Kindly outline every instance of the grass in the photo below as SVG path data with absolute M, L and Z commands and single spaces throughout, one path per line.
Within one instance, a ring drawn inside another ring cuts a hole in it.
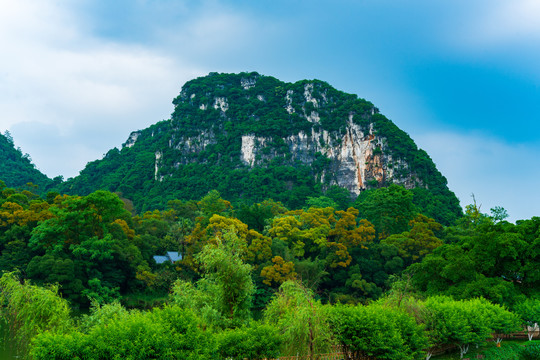
M 468 353 L 463 356 L 466 358 L 475 359 L 478 354 L 486 355 L 485 360 L 520 360 L 514 349 L 519 346 L 523 346 L 531 344 L 540 344 L 540 340 L 534 340 L 530 342 L 526 340 L 503 340 L 500 348 L 497 348 L 494 342 L 490 341 L 486 343 L 478 348 L 471 346 Z M 438 355 L 431 358 L 433 360 L 459 360 L 460 358 L 459 350 L 457 348 L 454 352 Z

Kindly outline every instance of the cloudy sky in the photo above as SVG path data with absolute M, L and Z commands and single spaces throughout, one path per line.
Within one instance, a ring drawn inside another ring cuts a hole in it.
M 495 206 L 506 207 L 512 221 L 540 215 L 540 1 L 532 0 L 329 0 L 191 1 L 169 0 L 0 0 L 0 131 L 9 130 L 22 151 L 29 154 L 38 168 L 49 176 L 74 177 L 90 161 L 100 158 L 111 148 L 120 146 L 133 130 L 141 129 L 170 116 L 173 109 L 171 102 L 186 81 L 213 71 L 222 72 L 256 71 L 290 82 L 305 79 L 322 79 L 342 91 L 356 94 L 372 102 L 430 154 L 463 205 L 471 203 L 473 194 L 485 213 Z

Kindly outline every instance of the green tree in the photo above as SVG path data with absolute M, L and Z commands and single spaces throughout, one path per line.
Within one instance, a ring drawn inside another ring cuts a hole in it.
M 332 340 L 327 319 L 324 313 L 323 308 L 320 302 L 314 299 L 312 291 L 304 287 L 301 283 L 289 280 L 283 283 L 280 287 L 278 292 L 268 306 L 264 314 L 265 321 L 279 330 L 283 335 L 282 354 L 288 356 L 299 355 L 308 357 L 310 359 L 315 359 L 317 354 L 325 352 L 329 349 L 332 344 Z
M 217 238 L 217 245 L 215 246 L 210 244 L 204 247 L 202 252 L 198 255 L 197 259 L 201 264 L 204 271 L 202 282 L 206 282 L 212 285 L 217 292 L 212 295 L 215 296 L 219 311 L 228 319 L 242 321 L 249 319 L 252 298 L 254 291 L 254 286 L 251 276 L 251 266 L 245 263 L 241 260 L 242 252 L 242 246 L 238 237 L 233 232 L 227 232 L 223 235 L 223 239 Z
M 370 358 L 393 360 L 412 360 L 423 354 L 423 349 L 427 343 L 422 327 L 418 325 L 413 317 L 398 309 L 392 307 L 376 305 L 364 306 L 348 306 L 338 305 L 328 309 L 334 335 L 343 347 L 348 359 L 355 360 Z
M 83 333 L 75 330 L 65 334 L 58 334 L 47 332 L 37 337 L 32 346 L 31 355 L 33 359 L 41 360 L 80 359 L 97 360 L 116 359 L 187 359 L 192 360 L 215 359 L 217 348 L 215 338 L 211 333 L 204 332 L 199 328 L 197 319 L 191 311 L 173 306 L 167 306 L 161 309 L 154 309 L 148 312 L 109 312 L 111 316 L 104 322 L 95 323 Z
M 325 208 L 330 207 L 334 209 L 337 209 L 338 207 L 337 203 L 332 199 L 326 196 L 322 196 L 318 197 L 308 197 L 306 204 L 308 207 Z
M 221 359 L 244 359 L 257 360 L 278 358 L 282 341 L 282 337 L 277 328 L 268 324 L 252 321 L 248 325 L 233 329 L 227 329 L 217 334 L 218 349 Z
M 430 313 L 430 317 L 428 321 L 428 329 L 430 329 L 431 339 L 432 344 L 454 344 L 460 348 L 460 359 L 467 353 L 471 344 L 481 344 L 490 336 L 492 330 L 488 315 L 484 311 L 484 300 L 475 299 L 464 301 L 456 301 L 449 298 L 441 297 L 432 297 L 427 299 L 425 305 Z
M 136 278 L 137 271 L 149 268 L 134 240 L 134 232 L 131 228 L 131 215 L 124 207 L 123 203 L 116 194 L 105 191 L 98 191 L 84 197 L 68 196 L 56 197 L 54 204 L 49 207 L 52 216 L 40 222 L 33 230 L 28 246 L 36 255 L 41 256 L 28 264 L 27 270 L 32 278 L 43 283 L 56 279 L 75 304 L 79 306 L 88 306 L 90 301 L 79 294 L 96 295 L 105 301 L 115 294 L 115 288 L 122 292 L 142 285 Z M 43 263 L 53 261 L 57 266 L 51 270 L 58 275 L 42 274 Z M 72 272 L 69 261 L 74 263 Z
M 423 215 L 418 214 L 415 219 L 410 222 L 411 228 L 410 230 L 399 234 L 394 234 L 381 241 L 381 243 L 390 244 L 396 246 L 399 250 L 400 256 L 404 259 L 406 259 L 406 265 L 409 265 L 415 262 L 421 261 L 426 255 L 430 253 L 436 248 L 442 245 L 443 243 L 434 233 L 442 231 L 442 226 L 433 220 Z
M 0 279 L 0 333 L 9 336 L 10 340 L 16 344 L 16 352 L 24 356 L 28 350 L 28 346 L 37 335 L 45 332 L 60 333 L 69 329 L 72 325 L 67 301 L 58 296 L 58 286 L 41 287 L 22 282 L 12 273 L 4 273 Z
M 514 310 L 520 317 L 527 328 L 529 341 L 531 341 L 534 336 L 535 332 L 540 331 L 539 327 L 540 319 L 540 299 L 526 299 L 520 302 L 515 305 Z
M 203 277 L 195 285 L 179 280 L 174 283 L 173 296 L 174 301 L 184 307 L 190 308 L 199 313 L 208 325 L 227 326 L 239 326 L 250 319 L 252 299 L 255 289 L 251 276 L 251 266 L 241 261 L 245 249 L 237 235 L 232 231 L 227 231 L 221 236 L 215 237 L 215 243 L 207 244 L 197 256 L 203 271 Z
M 413 193 L 401 186 L 393 184 L 388 187 L 370 191 L 367 195 L 359 197 L 356 203 L 356 207 L 361 210 L 361 214 L 375 226 L 379 239 L 383 239 L 392 234 L 397 234 L 408 230 L 409 223 L 414 217 L 416 213 L 416 209 L 413 203 Z
M 504 336 L 512 333 L 521 330 L 519 315 L 511 312 L 499 304 L 493 304 L 486 300 L 482 299 L 481 298 L 483 310 L 488 321 L 491 332 L 495 337 L 496 344 L 499 346 Z

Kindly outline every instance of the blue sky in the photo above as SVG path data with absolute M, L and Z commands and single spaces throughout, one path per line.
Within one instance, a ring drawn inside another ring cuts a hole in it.
M 448 0 L 444 1 L 422 0 L 245 1 L 99 0 L 64 1 L 60 0 L 0 0 L 0 114 L 0 131 L 9 130 L 23 151 L 30 154 L 37 167 L 51 177 L 62 175 L 66 178 L 77 175 L 87 162 L 99 158 L 111 148 L 120 146 L 132 132 L 169 117 L 172 110 L 171 100 L 178 94 L 184 82 L 212 71 L 225 72 L 254 71 L 290 82 L 316 78 L 326 81 L 338 89 L 356 94 L 372 102 L 429 153 L 464 206 L 471 202 L 473 192 L 484 213 L 494 206 L 505 206 L 513 220 L 540 216 L 540 100 L 540 2 L 533 0 Z

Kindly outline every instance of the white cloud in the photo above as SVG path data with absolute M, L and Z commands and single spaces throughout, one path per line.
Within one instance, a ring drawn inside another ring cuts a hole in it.
M 482 205 L 482 212 L 489 213 L 492 207 L 501 206 L 508 210 L 511 221 L 522 219 L 527 219 L 540 214 L 540 192 L 530 190 L 537 188 L 540 175 L 540 169 L 537 165 L 540 152 L 540 144 L 509 144 L 494 138 L 490 138 L 480 134 L 446 133 L 428 133 L 415 136 L 415 140 L 419 146 L 428 152 L 443 175 L 448 179 L 449 187 L 459 198 L 462 206 L 472 203 L 471 193 L 475 195 L 477 202 Z
M 50 176 L 61 174 L 67 177 L 76 175 L 88 161 L 98 158 L 109 149 L 122 143 L 132 130 L 140 129 L 168 117 L 172 110 L 171 101 L 185 81 L 207 72 L 181 58 L 171 58 L 151 49 L 133 45 L 124 45 L 98 39 L 83 31 L 84 20 L 66 6 L 54 1 L 0 0 L 0 47 L 4 56 L 0 57 L 0 131 L 10 129 L 17 145 L 30 154 L 39 168 Z M 49 129 L 43 137 L 37 137 L 33 128 Z M 72 144 L 68 149 L 59 144 Z
M 527 41 L 540 39 L 540 2 L 536 0 L 515 0 L 513 1 L 501 1 L 489 3 L 491 6 L 486 10 L 483 18 L 478 19 L 476 30 L 476 34 L 484 41 L 494 43 L 505 43 L 509 41 Z

